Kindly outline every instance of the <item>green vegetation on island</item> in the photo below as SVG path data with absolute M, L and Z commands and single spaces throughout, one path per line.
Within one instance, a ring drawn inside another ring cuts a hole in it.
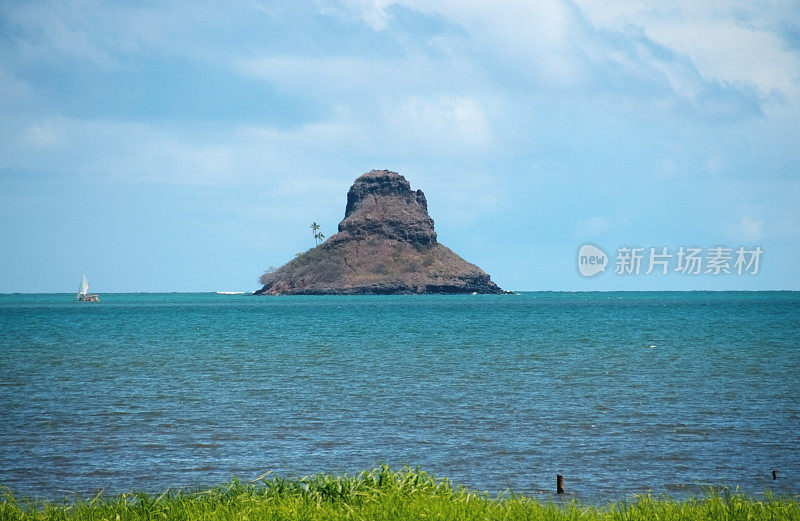
M 800 520 L 800 498 L 796 496 L 775 496 L 767 492 L 762 496 L 747 496 L 742 494 L 709 490 L 700 498 L 677 500 L 666 497 L 639 496 L 598 506 L 579 502 L 562 496 L 545 502 L 510 493 L 493 496 L 464 489 L 418 469 L 395 472 L 386 466 L 354 476 L 319 475 L 297 479 L 284 479 L 266 476 L 248 484 L 234 479 L 231 483 L 209 490 L 190 493 L 182 491 L 167 491 L 159 495 L 136 493 L 109 497 L 99 494 L 92 499 L 66 501 L 62 503 L 18 499 L 7 489 L 0 490 L 0 519 L 5 520 L 257 520 L 261 519 L 312 520 L 394 520 L 417 519 L 463 520 L 501 519 L 508 520 L 653 520 L 660 519 L 689 520 Z
M 310 226 L 314 236 L 315 241 L 315 245 L 318 245 L 324 241 L 325 237 L 324 233 L 321 231 L 321 227 L 314 221 Z

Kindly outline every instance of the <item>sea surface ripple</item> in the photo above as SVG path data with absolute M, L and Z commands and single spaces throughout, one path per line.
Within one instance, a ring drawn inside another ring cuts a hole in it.
M 702 485 L 724 485 L 755 493 L 769 489 L 797 493 L 800 488 L 800 292 L 725 293 L 542 293 L 511 295 L 265 297 L 207 294 L 107 294 L 97 303 L 74 302 L 72 295 L 0 295 L 0 484 L 20 494 L 47 499 L 82 494 L 206 487 L 237 477 L 247 481 L 270 471 L 284 477 L 320 473 L 355 473 L 381 464 L 418 466 L 473 489 L 551 495 L 557 473 L 564 474 L 567 491 L 583 499 L 600 501 L 652 491 L 677 496 L 700 493 Z

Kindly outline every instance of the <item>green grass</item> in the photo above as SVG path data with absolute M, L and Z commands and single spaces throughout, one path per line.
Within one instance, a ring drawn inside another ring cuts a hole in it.
M 727 520 L 800 520 L 800 502 L 797 496 L 778 497 L 767 493 L 761 498 L 709 490 L 703 497 L 679 501 L 664 497 L 639 496 L 629 501 L 613 502 L 603 506 L 586 505 L 569 499 L 544 502 L 509 493 L 494 497 L 453 486 L 449 481 L 435 478 L 426 472 L 411 469 L 395 472 L 386 466 L 354 476 L 315 476 L 298 479 L 263 478 L 250 483 L 242 483 L 234 479 L 231 483 L 210 490 L 192 493 L 167 491 L 159 495 L 137 493 L 108 497 L 99 494 L 94 499 L 65 501 L 60 503 L 16 499 L 8 489 L 0 490 L 0 520 L 238 520 L 284 519 L 299 520 L 403 520 L 407 519 L 468 520 L 496 519 L 519 520 L 682 520 L 704 519 Z

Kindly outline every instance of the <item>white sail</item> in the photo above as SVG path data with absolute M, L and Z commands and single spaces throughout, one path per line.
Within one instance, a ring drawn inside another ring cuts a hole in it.
M 89 286 L 89 284 L 85 276 L 85 274 L 82 274 L 82 279 L 77 297 L 79 300 L 81 296 L 85 296 L 88 292 Z

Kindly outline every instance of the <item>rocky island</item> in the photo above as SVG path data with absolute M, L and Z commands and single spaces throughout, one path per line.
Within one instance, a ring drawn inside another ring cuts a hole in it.
M 273 272 L 266 273 L 258 280 L 264 287 L 254 293 L 273 295 L 300 294 L 413 294 L 436 293 L 503 293 L 486 272 L 466 261 L 448 248 L 438 243 L 433 220 L 428 214 L 426 197 L 421 190 L 412 190 L 409 182 L 400 174 L 385 170 L 373 170 L 357 178 L 348 193 L 344 219 L 340 222 L 337 233 L 318 246 L 299 255 Z

